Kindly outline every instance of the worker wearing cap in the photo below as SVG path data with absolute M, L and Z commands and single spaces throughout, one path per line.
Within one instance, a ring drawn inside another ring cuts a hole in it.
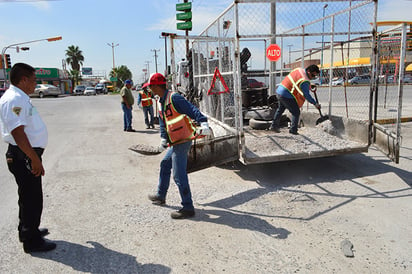
M 317 65 L 309 65 L 306 69 L 300 68 L 295 69 L 286 76 L 276 90 L 279 101 L 279 106 L 275 113 L 270 130 L 280 133 L 280 120 L 283 113 L 287 108 L 292 115 L 291 127 L 288 132 L 295 135 L 299 134 L 297 131 L 300 114 L 300 110 L 306 99 L 317 108 L 321 107 L 310 94 L 310 80 L 316 78 L 320 71 Z
M 124 85 L 120 92 L 121 98 L 122 98 L 121 102 L 122 108 L 124 115 L 123 114 L 124 126 L 124 131 L 130 132 L 134 132 L 135 131 L 132 127 L 132 107 L 134 103 L 134 98 L 131 91 L 132 81 L 130 80 L 125 80 Z
M 159 122 L 161 138 L 159 149 L 161 151 L 168 149 L 160 164 L 160 172 L 157 193 L 154 195 L 149 195 L 149 199 L 155 204 L 160 205 L 165 204 L 166 195 L 169 187 L 171 172 L 173 168 L 173 177 L 175 182 L 178 187 L 183 208 L 170 214 L 173 219 L 180 219 L 193 217 L 195 214 L 187 172 L 187 160 L 192 141 L 199 136 L 205 136 L 211 134 L 207 119 L 197 108 L 178 93 L 170 91 L 166 88 L 166 79 L 161 73 L 155 73 L 150 78 L 149 85 L 154 94 L 159 96 L 159 113 L 160 117 Z M 194 127 L 193 120 L 202 126 L 199 128 Z
M 152 91 L 148 88 L 149 85 L 150 84 L 146 83 L 142 86 L 142 90 L 139 91 L 137 98 L 137 105 L 142 105 L 146 127 L 146 129 L 153 128 L 154 128 L 154 120 L 153 107 L 153 103 L 152 99 L 154 98 Z

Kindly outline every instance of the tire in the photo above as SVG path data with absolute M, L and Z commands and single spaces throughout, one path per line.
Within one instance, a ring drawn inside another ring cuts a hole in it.
M 253 119 L 258 120 L 271 121 L 273 118 L 275 111 L 275 109 L 269 108 L 266 108 L 262 109 L 256 109 L 248 110 L 244 116 L 245 119 Z
M 44 94 L 41 92 L 39 92 L 39 98 L 44 98 Z
M 252 129 L 261 130 L 266 130 L 270 128 L 272 121 L 258 120 L 257 120 L 253 118 L 249 120 L 249 125 Z

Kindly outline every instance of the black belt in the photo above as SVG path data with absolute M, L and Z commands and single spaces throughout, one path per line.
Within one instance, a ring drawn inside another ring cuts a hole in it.
M 9 144 L 8 149 L 8 151 L 16 155 L 22 156 L 25 157 L 26 155 L 18 146 Z M 36 147 L 33 148 L 33 149 L 39 157 L 42 156 L 43 152 L 44 152 L 44 148 Z

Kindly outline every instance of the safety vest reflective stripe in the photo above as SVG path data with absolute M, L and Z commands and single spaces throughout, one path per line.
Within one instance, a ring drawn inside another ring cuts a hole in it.
M 196 138 L 196 129 L 191 119 L 187 115 L 177 112 L 174 106 L 171 97 L 175 93 L 171 91 L 164 105 L 163 115 L 169 140 L 172 145 L 188 141 Z
M 299 107 L 300 107 L 304 104 L 305 100 L 304 94 L 300 87 L 300 85 L 304 82 L 309 80 L 304 69 L 300 68 L 297 68 L 288 74 L 281 83 L 282 86 L 284 87 L 292 94 L 296 101 Z
M 288 77 L 290 80 L 295 90 L 299 92 L 303 97 L 304 95 L 300 88 L 299 87 L 300 83 L 304 82 L 303 81 L 303 79 L 299 79 L 296 83 L 294 80 L 290 74 L 289 73 Z M 293 93 L 293 90 L 292 91 Z
M 142 106 L 144 107 L 151 106 L 152 104 L 151 91 L 150 93 L 149 91 L 147 95 L 144 91 L 140 91 Z

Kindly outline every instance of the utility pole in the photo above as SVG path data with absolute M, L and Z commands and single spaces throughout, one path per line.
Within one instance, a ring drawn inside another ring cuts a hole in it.
M 112 42 L 111 44 L 107 43 L 108 46 L 112 47 L 112 53 L 113 65 L 112 72 L 113 70 L 113 75 L 116 79 L 117 77 L 117 75 L 115 69 L 115 59 L 114 48 L 118 46 L 119 46 L 119 44 L 115 44 Z M 117 78 L 114 82 L 113 80 L 114 83 L 113 87 L 117 86 L 116 85 Z
M 157 56 L 158 58 L 157 52 L 161 50 L 159 49 L 152 49 L 151 52 L 152 50 L 155 54 L 154 53 L 155 61 L 155 69 L 156 73 L 158 73 L 157 60 Z

